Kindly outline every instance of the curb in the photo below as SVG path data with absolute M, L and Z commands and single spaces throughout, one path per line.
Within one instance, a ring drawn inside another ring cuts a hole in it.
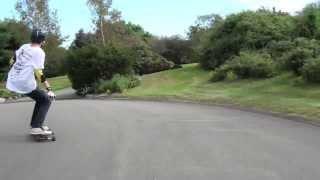
M 262 114 L 280 118 L 294 121 L 308 124 L 320 127 L 320 123 L 319 119 L 311 118 L 307 118 L 302 116 L 296 115 L 292 115 L 279 112 L 276 112 L 249 107 L 242 106 L 238 104 L 226 103 L 222 103 L 211 101 L 200 101 L 183 99 L 171 97 L 172 98 L 164 97 L 131 97 L 119 94 L 110 95 L 108 94 L 102 94 L 100 95 L 88 95 L 84 97 L 79 96 L 66 98 L 68 97 L 59 98 L 59 96 L 56 100 L 60 101 L 67 100 L 113 100 L 142 101 L 157 102 L 180 103 L 196 104 L 201 105 L 213 106 L 231 109 L 254 113 Z M 23 102 L 32 102 L 32 100 L 27 98 L 15 99 L 6 99 L 0 98 L 0 104 L 7 104 Z
M 120 98 L 115 97 L 117 98 L 110 97 L 106 99 L 117 100 L 121 100 L 122 97 L 124 100 L 139 101 L 161 102 L 182 103 L 195 104 L 202 105 L 213 106 L 231 109 L 242 111 L 266 115 L 289 120 L 308 124 L 315 126 L 320 127 L 320 119 L 305 117 L 301 115 L 294 115 L 282 112 L 276 112 L 268 110 L 260 109 L 252 107 L 241 106 L 240 104 L 225 103 L 210 101 L 201 101 L 176 98 L 160 97 L 162 98 L 156 97 L 136 97 L 120 96 Z
M 282 112 L 275 112 L 273 111 L 260 109 L 252 107 L 241 106 L 240 104 L 226 103 L 212 101 L 190 100 L 177 97 L 132 97 L 119 94 L 115 94 L 111 95 L 107 94 L 102 94 L 100 95 L 88 95 L 81 99 L 90 100 L 121 100 L 134 101 L 159 102 L 180 103 L 195 104 L 202 105 L 213 106 L 231 109 L 242 111 L 266 115 L 278 118 L 286 119 L 289 120 L 308 124 L 320 127 L 320 120 L 315 118 L 311 118 L 305 117 L 298 115 L 287 114 Z

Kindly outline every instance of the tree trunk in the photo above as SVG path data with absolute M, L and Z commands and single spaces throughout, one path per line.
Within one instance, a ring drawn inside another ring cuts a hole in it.
M 103 23 L 103 19 L 101 16 L 100 21 L 100 30 L 102 39 L 102 43 L 104 47 L 106 45 L 105 42 L 104 30 Z

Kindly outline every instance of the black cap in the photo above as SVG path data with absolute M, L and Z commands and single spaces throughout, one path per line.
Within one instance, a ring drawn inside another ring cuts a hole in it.
M 45 41 L 46 38 L 44 33 L 40 32 L 42 31 L 38 29 L 36 29 L 32 31 L 31 38 L 31 42 L 34 43 L 40 44 Z

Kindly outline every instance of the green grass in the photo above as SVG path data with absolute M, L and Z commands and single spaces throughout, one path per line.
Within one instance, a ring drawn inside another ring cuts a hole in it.
M 58 76 L 60 77 L 51 78 L 48 80 L 54 91 L 56 91 L 64 89 L 71 87 L 71 83 L 67 76 Z
M 136 98 L 146 98 L 169 99 L 174 98 L 211 103 L 226 104 L 234 104 L 238 106 L 254 108 L 263 110 L 283 113 L 289 115 L 296 115 L 308 118 L 316 119 L 320 119 L 320 85 L 312 84 L 306 84 L 290 73 L 286 73 L 272 79 L 260 80 L 242 80 L 231 82 L 222 82 L 214 83 L 208 82 L 212 74 L 203 70 L 195 64 L 187 65 L 182 69 L 172 70 L 149 75 L 143 76 L 141 86 L 130 90 L 124 93 L 126 96 Z
M 57 77 L 48 79 L 48 80 L 54 91 L 56 91 L 71 87 L 71 83 L 68 78 L 67 76 L 59 76 L 61 77 Z M 2 83 L 0 83 L 0 97 L 4 97 L 5 98 L 14 96 L 15 95 L 11 93 L 5 89 L 5 85 Z

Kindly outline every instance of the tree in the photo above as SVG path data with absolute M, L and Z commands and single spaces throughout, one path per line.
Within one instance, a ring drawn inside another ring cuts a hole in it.
M 154 39 L 151 43 L 151 46 L 153 50 L 168 60 L 173 62 L 177 65 L 185 64 L 188 63 L 192 62 L 192 57 L 194 52 L 191 46 L 191 42 L 190 40 L 186 40 L 178 36 L 173 36 L 171 37 L 167 37 L 158 39 Z
M 18 0 L 16 3 L 15 7 L 16 11 L 20 14 L 20 18 L 22 22 L 32 29 L 40 29 L 45 32 L 51 34 L 58 35 L 60 38 L 60 28 L 58 19 L 57 14 L 57 10 L 53 10 L 51 11 L 49 7 L 49 0 Z
M 44 32 L 47 36 L 46 40 L 46 44 L 44 48 L 47 54 L 46 63 L 46 67 L 45 72 L 48 77 L 58 76 L 59 75 L 63 75 L 63 70 L 64 58 L 66 53 L 65 49 L 61 49 L 60 45 L 64 42 L 64 37 L 61 36 L 59 22 L 57 13 L 59 13 L 54 9 L 50 9 L 49 4 L 49 0 L 18 0 L 15 7 L 17 12 L 19 13 L 21 22 L 25 25 L 30 29 L 39 29 Z
M 319 41 L 320 37 L 320 3 L 310 3 L 312 4 L 308 4 L 301 12 L 300 11 L 296 17 L 296 31 L 295 31 L 298 37 L 302 37 L 318 39 Z
M 125 24 L 125 26 L 127 30 L 130 34 L 135 35 L 139 37 L 144 41 L 148 43 L 150 39 L 151 40 L 153 36 L 151 33 L 150 33 L 144 30 L 142 26 L 129 22 Z
M 102 39 L 102 43 L 105 47 L 105 36 L 104 32 L 105 30 L 104 25 L 105 19 L 109 14 L 110 9 L 112 4 L 112 0 L 87 0 L 87 4 L 91 10 L 92 13 L 94 17 L 93 16 L 93 21 L 96 25 L 97 26 L 97 30 L 101 32 L 100 33 Z
M 13 52 L 19 48 L 21 44 L 29 39 L 29 35 L 30 31 L 28 27 L 25 25 L 20 23 L 15 20 L 9 19 L 7 19 L 3 21 L 0 21 L 0 81 L 4 79 L 4 75 L 9 69 L 9 61 L 12 56 L 13 56 Z
M 194 43 L 200 43 L 202 36 L 206 33 L 215 25 L 223 21 L 223 19 L 220 15 L 214 14 L 211 14 L 207 15 L 199 16 L 196 21 L 194 25 L 189 28 L 188 36 L 190 40 L 194 41 Z
M 193 52 L 192 62 L 193 61 L 198 62 L 200 58 L 201 52 L 201 51 L 208 40 L 210 33 L 213 28 L 214 27 L 222 23 L 223 22 L 223 18 L 219 15 L 215 14 L 211 14 L 207 15 L 199 16 L 196 21 L 194 25 L 190 26 L 188 34 L 188 38 L 190 41 Z
M 203 68 L 210 69 L 214 69 L 220 66 L 233 56 L 238 56 L 241 51 L 249 49 L 254 51 L 264 49 L 273 41 L 278 41 L 291 40 L 294 32 L 294 20 L 292 16 L 283 14 L 279 15 L 274 13 L 274 12 L 262 9 L 257 11 L 247 11 L 227 16 L 223 22 L 217 24 L 212 27 L 206 42 L 203 47 L 200 59 L 200 62 Z
M 68 75 L 72 83 L 72 87 L 78 91 L 82 91 L 92 86 L 100 80 L 109 80 L 116 74 L 121 74 L 123 75 L 130 74 L 132 71 L 133 60 L 129 49 L 117 48 L 113 47 L 112 45 L 104 47 L 95 45 L 96 44 L 91 44 L 81 48 L 73 49 L 69 51 L 68 56 L 67 66 Z
M 72 43 L 71 45 L 71 49 L 75 49 L 85 47 L 83 46 L 88 46 L 88 45 L 96 43 L 97 39 L 96 40 L 96 35 L 91 33 L 85 33 L 83 29 L 80 29 L 76 35 L 75 34 L 75 39 Z
M 113 22 L 120 22 L 122 17 L 122 12 L 116 9 L 112 9 L 114 10 L 110 11 L 110 20 Z

